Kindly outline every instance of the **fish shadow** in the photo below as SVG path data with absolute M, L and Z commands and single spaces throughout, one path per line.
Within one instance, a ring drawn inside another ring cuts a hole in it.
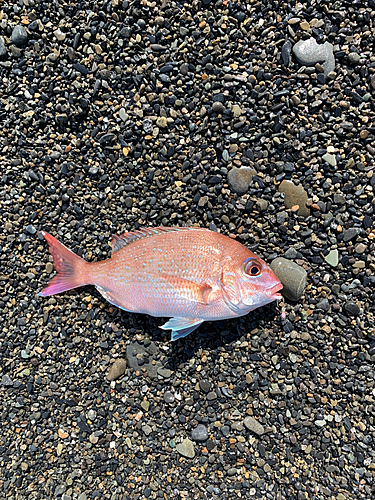
M 225 348 L 234 342 L 239 341 L 249 341 L 249 334 L 256 329 L 260 330 L 257 334 L 258 336 L 263 328 L 268 328 L 280 331 L 282 328 L 282 321 L 280 315 L 280 311 L 275 304 L 270 304 L 258 309 L 257 309 L 242 317 L 234 319 L 216 321 L 208 322 L 204 322 L 198 329 L 188 336 L 173 342 L 169 341 L 169 349 L 167 352 L 168 367 L 172 370 L 178 370 L 179 366 L 188 362 L 195 357 L 200 357 L 200 351 L 209 351 L 211 357 L 214 361 L 220 357 L 221 348 Z

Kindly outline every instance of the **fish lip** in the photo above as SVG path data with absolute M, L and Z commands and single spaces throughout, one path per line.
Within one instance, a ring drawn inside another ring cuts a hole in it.
M 283 285 L 280 283 L 271 287 L 266 291 L 266 295 L 269 297 L 272 297 L 274 300 L 283 298 L 282 297 L 282 295 L 278 293 L 277 292 L 283 288 Z

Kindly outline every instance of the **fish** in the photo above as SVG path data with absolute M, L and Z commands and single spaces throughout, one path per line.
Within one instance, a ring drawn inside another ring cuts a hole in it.
M 89 263 L 71 251 L 49 233 L 41 231 L 49 247 L 57 274 L 38 295 L 45 297 L 86 285 L 93 285 L 107 301 L 125 311 L 147 314 L 156 317 L 171 318 L 159 328 L 171 331 L 171 340 L 175 341 L 188 335 L 206 321 L 224 320 L 243 316 L 255 309 L 282 298 L 279 291 L 284 287 L 268 265 L 245 246 L 236 240 L 205 228 L 193 227 L 150 227 L 112 236 L 112 253 L 110 259 Z

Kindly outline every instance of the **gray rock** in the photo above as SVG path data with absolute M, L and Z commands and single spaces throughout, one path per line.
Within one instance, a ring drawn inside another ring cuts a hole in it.
M 354 239 L 358 236 L 359 232 L 359 229 L 354 227 L 344 230 L 343 237 L 343 241 L 346 242 L 350 241 Z
M 235 192 L 239 194 L 244 194 L 248 189 L 253 176 L 257 173 L 254 169 L 247 167 L 243 167 L 239 168 L 235 167 L 229 171 L 228 176 L 228 182 L 231 189 Z
M 359 312 L 360 314 L 360 309 L 358 305 L 356 303 L 352 302 L 349 302 L 344 305 L 344 307 L 345 311 L 350 315 L 354 316 L 358 316 Z
M 1 58 L 7 56 L 7 51 L 3 37 L 0 36 L 0 56 Z
M 244 419 L 244 424 L 247 429 L 256 434 L 260 436 L 264 434 L 264 428 L 262 424 L 254 418 L 250 416 L 249 416 Z
M 359 54 L 355 52 L 352 52 L 348 54 L 348 61 L 352 64 L 354 65 L 359 63 L 360 59 L 360 55 Z
M 303 257 L 301 253 L 296 250 L 295 248 L 291 247 L 289 248 L 288 248 L 284 254 L 284 257 L 288 259 L 292 260 Z
M 112 365 L 107 375 L 107 380 L 110 381 L 116 380 L 122 376 L 125 372 L 127 364 L 126 365 L 126 360 L 121 358 L 118 358 Z
M 323 299 L 316 304 L 316 308 L 320 309 L 327 312 L 328 310 L 329 312 L 330 305 L 328 299 L 324 298 L 326 299 Z
M 169 391 L 166 391 L 163 398 L 166 403 L 170 404 L 174 402 L 175 401 L 175 397 L 173 393 Z
M 304 268 L 289 260 L 282 257 L 278 257 L 272 261 L 271 268 L 283 285 L 283 289 L 281 292 L 287 299 L 294 301 L 298 301 L 302 296 L 306 287 L 307 273 Z
M 10 375 L 4 374 L 2 377 L 1 381 L 1 385 L 6 386 L 4 387 L 9 387 L 13 386 L 13 382 L 9 376 Z
M 189 458 L 193 458 L 195 457 L 195 453 L 194 446 L 193 442 L 187 438 L 185 438 L 182 442 L 176 445 L 176 449 L 179 454 L 184 457 Z
M 288 67 L 290 63 L 290 59 L 292 44 L 290 40 L 288 40 L 283 44 L 281 53 L 282 55 L 283 64 L 287 67 Z
M 327 41 L 323 44 L 318 44 L 314 37 L 312 37 L 306 40 L 301 40 L 293 46 L 293 53 L 299 63 L 305 66 L 315 66 L 316 63 L 322 63 L 324 70 L 324 75 L 326 76 L 335 69 L 335 61 L 333 51 L 333 45 Z
M 192 430 L 191 437 L 194 441 L 198 442 L 202 442 L 207 440 L 208 439 L 208 435 L 207 428 L 202 424 L 200 424 Z
M 13 43 L 18 47 L 22 47 L 23 46 L 27 43 L 28 39 L 28 35 L 26 30 L 24 26 L 20 25 L 16 25 L 13 30 L 10 38 Z

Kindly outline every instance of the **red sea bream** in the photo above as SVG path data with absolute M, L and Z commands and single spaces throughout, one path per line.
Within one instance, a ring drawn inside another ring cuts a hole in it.
M 40 293 L 41 296 L 47 296 L 85 285 L 95 285 L 98 291 L 112 304 L 126 311 L 148 314 L 157 317 L 167 317 L 172 318 L 160 328 L 172 331 L 172 340 L 185 337 L 205 321 L 227 319 L 242 316 L 255 309 L 280 298 L 281 283 L 266 263 L 236 240 L 204 228 L 174 228 L 158 227 L 139 230 L 112 237 L 112 257 L 104 261 L 89 263 L 68 249 L 51 235 L 43 231 L 42 233 L 48 244 L 58 273 Z

